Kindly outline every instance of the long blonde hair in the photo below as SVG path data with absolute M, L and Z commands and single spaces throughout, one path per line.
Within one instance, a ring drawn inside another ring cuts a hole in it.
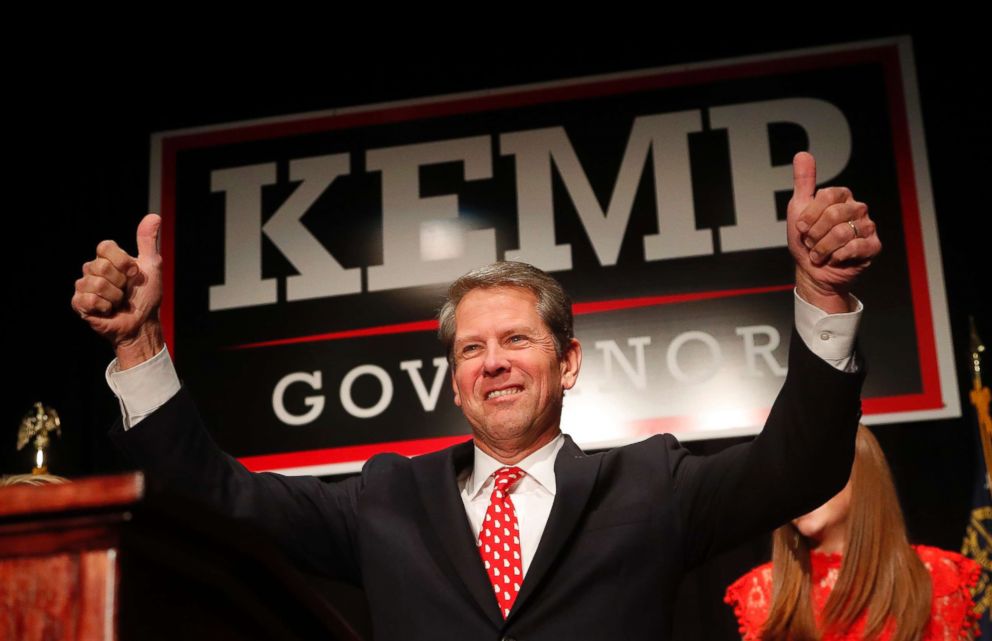
M 891 641 L 915 641 L 921 638 L 928 622 L 931 608 L 931 581 L 926 568 L 908 542 L 905 526 L 889 468 L 878 442 L 867 428 L 862 425 L 858 428 L 855 459 L 851 477 L 851 495 L 843 560 L 837 581 L 822 611 L 821 628 L 817 628 L 811 605 L 810 543 L 791 523 L 777 529 L 773 536 L 773 594 L 771 610 L 761 637 L 765 641 L 818 641 L 825 631 L 845 632 L 867 610 L 863 639 L 875 639 L 889 625 L 894 625 Z

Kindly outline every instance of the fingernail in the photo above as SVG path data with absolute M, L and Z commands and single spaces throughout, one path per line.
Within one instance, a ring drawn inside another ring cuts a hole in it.
M 820 257 L 819 253 L 815 251 L 811 251 L 809 255 L 810 257 L 811 262 L 816 263 L 820 262 Z
M 814 245 L 813 241 L 809 238 L 805 238 L 804 241 L 804 245 L 805 245 L 807 249 L 811 249 Z
M 132 265 L 128 268 L 127 273 L 128 278 L 129 277 L 133 277 L 138 273 L 138 269 L 136 265 Z
M 804 221 L 801 220 L 797 222 L 797 227 L 801 233 L 806 233 L 809 229 L 810 228 L 809 224 Z

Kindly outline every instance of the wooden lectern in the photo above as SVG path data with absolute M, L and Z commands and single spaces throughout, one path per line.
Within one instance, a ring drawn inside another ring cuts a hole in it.
M 210 512 L 193 502 L 147 492 L 140 472 L 125 475 L 89 478 L 59 485 L 0 487 L 0 641 L 36 641 L 52 639 L 83 641 L 167 639 L 344 639 L 359 640 L 353 629 L 262 536 L 242 525 Z

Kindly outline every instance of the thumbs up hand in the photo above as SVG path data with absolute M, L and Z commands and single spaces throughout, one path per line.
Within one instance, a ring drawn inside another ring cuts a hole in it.
M 869 218 L 867 206 L 855 200 L 850 190 L 844 187 L 832 187 L 816 190 L 816 168 L 813 156 L 801 151 L 793 160 L 794 192 L 788 206 L 787 225 L 788 245 L 797 267 L 796 277 L 797 289 L 803 299 L 829 313 L 849 312 L 848 294 L 856 278 L 866 269 L 881 250 L 881 243 L 877 235 L 875 223 Z
M 161 219 L 157 214 L 148 214 L 140 223 L 137 232 L 138 256 L 133 258 L 111 240 L 102 241 L 97 247 L 95 259 L 83 265 L 81 278 L 76 281 L 71 306 L 96 332 L 110 341 L 117 353 L 120 368 L 126 369 L 150 358 L 160 351 L 163 345 L 158 313 L 162 298 L 162 260 L 158 250 L 158 241 Z

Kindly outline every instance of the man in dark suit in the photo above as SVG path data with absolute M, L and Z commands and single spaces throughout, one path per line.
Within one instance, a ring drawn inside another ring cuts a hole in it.
M 100 333 L 111 339 L 118 357 L 107 377 L 121 399 L 124 418 L 112 433 L 117 444 L 154 477 L 197 494 L 232 516 L 253 520 L 273 534 L 291 555 L 308 568 L 360 584 L 367 593 L 377 638 L 476 638 L 565 639 L 666 638 L 675 591 L 684 571 L 714 551 L 810 509 L 836 492 L 846 481 L 850 468 L 861 378 L 849 352 L 854 330 L 835 331 L 858 318 L 847 289 L 881 247 L 866 208 L 841 187 L 816 191 L 813 157 L 800 153 L 794 162 L 795 188 L 788 219 L 789 246 L 797 264 L 797 322 L 802 338 L 792 337 L 789 373 L 761 437 L 708 458 L 693 457 L 669 435 L 588 457 L 559 429 L 563 394 L 574 385 L 581 366 L 581 344 L 573 337 L 569 301 L 555 281 L 533 267 L 505 262 L 472 272 L 453 284 L 440 318 L 440 335 L 449 350 L 455 399 L 472 427 L 473 442 L 411 460 L 390 454 L 372 458 L 359 476 L 333 485 L 315 479 L 250 473 L 213 445 L 186 390 L 181 389 L 163 345 L 156 315 L 161 295 L 161 261 L 156 248 L 158 217 L 149 214 L 138 229 L 138 258 L 130 257 L 111 241 L 102 242 L 77 284 L 72 306 Z M 835 329 L 817 333 L 817 329 L 825 322 Z

